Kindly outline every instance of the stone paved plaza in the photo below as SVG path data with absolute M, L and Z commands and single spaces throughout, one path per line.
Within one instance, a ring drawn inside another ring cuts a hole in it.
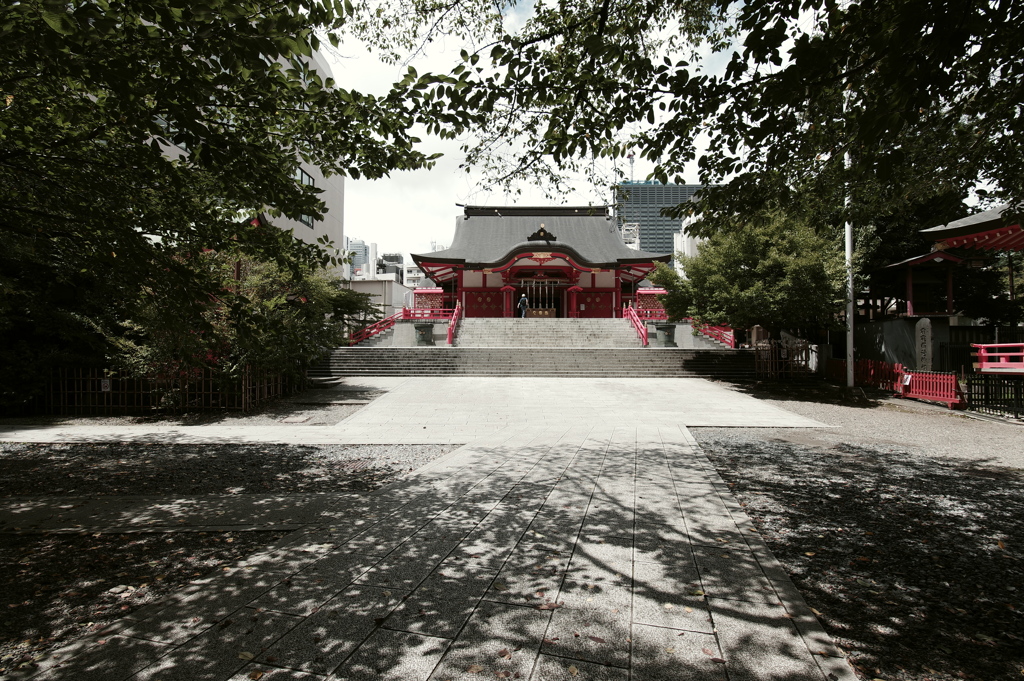
M 179 523 L 197 526 L 271 526 L 293 530 L 284 539 L 231 568 L 200 580 L 167 601 L 143 609 L 42 663 L 39 679 L 363 679 L 406 680 L 703 679 L 824 680 L 856 678 L 687 430 L 687 425 L 818 427 L 822 425 L 701 379 L 419 379 L 358 379 L 388 392 L 349 419 L 330 427 L 235 428 L 225 426 L 104 428 L 99 426 L 6 429 L 3 440 L 70 441 L 102 440 L 322 442 L 466 442 L 402 482 L 371 493 L 254 498 L 141 499 L 115 507 L 96 499 L 63 510 L 39 501 L 3 510 L 28 526 L 57 528 L 86 523 L 106 528 Z

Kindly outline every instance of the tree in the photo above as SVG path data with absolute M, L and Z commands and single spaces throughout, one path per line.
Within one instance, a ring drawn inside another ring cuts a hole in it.
M 188 266 L 202 253 L 213 250 L 291 270 L 296 275 L 331 262 L 330 250 L 307 245 L 252 216 L 322 217 L 323 206 L 313 189 L 293 180 L 299 162 L 316 163 L 325 173 L 376 178 L 396 170 L 430 166 L 433 158 L 420 151 L 410 129 L 419 124 L 453 135 L 471 118 L 464 113 L 424 101 L 422 91 L 434 85 L 451 88 L 459 79 L 410 73 L 385 96 L 371 96 L 344 89 L 316 72 L 309 61 L 324 34 L 334 43 L 351 13 L 348 3 L 301 0 L 229 2 L 222 0 L 75 1 L 33 0 L 5 5 L 0 11 L 0 229 L 5 240 L 0 259 L 0 361 L 13 370 L 0 373 L 0 394 L 21 393 L 52 365 L 100 360 L 111 348 L 97 328 L 113 334 L 123 320 L 146 318 L 146 309 L 160 316 L 162 326 L 196 323 L 195 333 L 206 333 L 206 302 L 219 294 L 221 282 L 209 272 Z M 170 143 L 189 151 L 187 155 L 169 154 Z
M 833 243 L 817 234 L 806 224 L 774 215 L 758 227 L 742 226 L 732 230 L 716 233 L 698 246 L 698 256 L 678 256 L 685 273 L 685 279 L 661 263 L 650 280 L 668 290 L 663 300 L 670 319 L 694 318 L 706 323 L 726 325 L 741 329 L 760 325 L 770 330 L 784 329 L 817 329 L 833 327 L 845 302 L 844 287 L 845 268 L 841 254 Z

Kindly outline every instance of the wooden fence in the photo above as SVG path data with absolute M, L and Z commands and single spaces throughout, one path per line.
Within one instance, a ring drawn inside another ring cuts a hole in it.
M 816 374 L 812 358 L 812 350 L 810 344 L 805 341 L 766 340 L 755 343 L 755 374 L 758 380 L 787 380 L 813 378 Z
M 60 415 L 146 414 L 155 412 L 218 411 L 223 410 L 249 412 L 274 398 L 289 394 L 303 387 L 303 381 L 289 378 L 277 373 L 247 369 L 238 380 L 227 380 L 210 370 L 194 370 L 171 377 L 147 378 L 128 378 L 108 368 L 56 369 L 43 395 L 28 406 L 33 412 Z
M 965 406 L 966 402 L 957 375 L 952 373 L 907 371 L 901 364 L 896 364 L 896 394 L 901 397 L 946 403 L 950 409 Z

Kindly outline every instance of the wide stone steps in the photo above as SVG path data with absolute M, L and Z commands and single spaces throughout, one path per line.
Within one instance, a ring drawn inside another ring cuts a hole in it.
M 461 348 L 457 347 L 377 348 L 354 347 L 335 349 L 308 373 L 311 378 L 324 378 L 350 376 L 556 376 L 581 377 L 707 377 L 731 380 L 746 380 L 753 377 L 753 355 L 750 351 L 640 348 L 633 349 L 611 348 L 592 348 L 583 352 L 575 348 Z
M 635 332 L 625 319 L 567 319 L 471 318 L 460 321 L 455 340 L 455 347 L 553 348 L 640 348 L 640 342 Z

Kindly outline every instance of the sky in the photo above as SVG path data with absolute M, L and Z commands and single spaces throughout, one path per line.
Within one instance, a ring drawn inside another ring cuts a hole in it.
M 354 180 L 346 177 L 344 229 L 346 237 L 378 243 L 378 254 L 401 252 L 410 265 L 409 253 L 429 253 L 433 242 L 440 248 L 451 244 L 456 218 L 461 211 L 457 204 L 484 205 L 549 205 L 553 202 L 538 189 L 524 184 L 521 188 L 522 194 L 509 198 L 502 192 L 482 191 L 476 176 L 459 169 L 462 158 L 459 140 L 440 140 L 420 135 L 424 142 L 423 150 L 428 154 L 444 153 L 432 169 L 398 172 L 380 180 Z M 335 80 L 343 87 L 373 94 L 384 94 L 393 82 L 401 79 L 406 66 L 385 64 L 359 44 L 348 43 L 324 54 L 334 73 Z M 460 62 L 459 55 L 462 45 L 450 42 L 434 45 L 430 51 L 412 63 L 420 73 L 428 71 L 447 72 Z M 595 187 L 581 179 L 572 183 L 575 190 L 561 202 L 571 205 L 605 204 L 609 202 L 610 190 L 605 187 Z M 637 159 L 634 171 L 636 180 L 644 179 L 654 166 Z

